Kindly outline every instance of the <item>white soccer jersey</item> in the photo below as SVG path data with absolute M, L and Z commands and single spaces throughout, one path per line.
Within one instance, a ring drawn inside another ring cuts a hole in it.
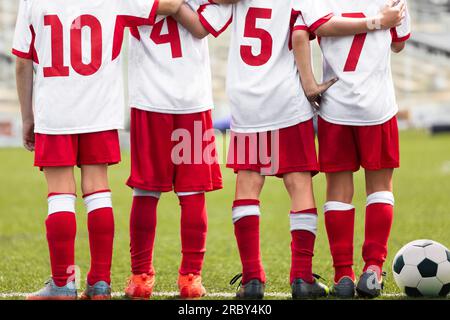
M 174 114 L 185 114 L 205 111 L 213 108 L 212 85 L 208 43 L 207 39 L 199 39 L 195 37 L 172 17 L 158 16 L 157 21 L 153 26 L 143 26 L 131 29 L 129 56 L 129 90 L 130 106 L 147 111 Z M 188 0 L 188 4 L 195 10 L 205 1 L 202 0 Z
M 340 80 L 324 93 L 319 115 L 329 122 L 337 124 L 361 126 L 382 124 L 395 116 L 398 111 L 391 72 L 391 42 L 396 41 L 406 41 L 410 34 L 410 17 L 407 13 L 402 25 L 392 30 L 380 30 L 355 36 L 337 37 L 321 37 L 320 44 L 323 54 L 323 73 L 326 80 L 336 77 Z M 368 17 L 376 15 L 385 4 L 385 0 L 362 1 L 356 0 L 297 0 L 296 4 L 301 12 L 306 23 L 313 31 L 322 23 L 333 15 L 351 17 Z
M 46 134 L 70 134 L 94 132 L 122 128 L 124 124 L 124 105 L 122 71 L 119 55 L 125 26 L 140 24 L 151 24 L 154 20 L 157 8 L 157 0 L 93 0 L 86 1 L 71 0 L 21 0 L 13 45 L 13 53 L 22 58 L 33 59 L 35 72 L 34 95 L 35 132 Z
M 298 14 L 293 11 L 291 0 L 278 0 L 274 1 L 260 0 L 246 0 L 234 5 L 216 5 L 212 4 L 203 6 L 199 9 L 200 18 L 203 24 L 212 35 L 217 36 L 227 28 L 232 21 L 231 40 L 228 65 L 227 90 L 230 99 L 232 120 L 231 129 L 236 132 L 261 132 L 279 129 L 291 126 L 313 118 L 313 111 L 302 90 L 291 44 L 292 29 Z

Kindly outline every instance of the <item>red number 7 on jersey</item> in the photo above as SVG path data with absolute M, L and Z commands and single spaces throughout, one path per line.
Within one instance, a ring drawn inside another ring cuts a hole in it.
M 356 71 L 357 64 L 358 64 L 367 35 L 367 33 L 359 34 L 355 36 L 344 68 L 344 72 L 352 72 Z M 366 17 L 364 13 L 345 13 L 341 16 L 352 18 L 364 18 Z

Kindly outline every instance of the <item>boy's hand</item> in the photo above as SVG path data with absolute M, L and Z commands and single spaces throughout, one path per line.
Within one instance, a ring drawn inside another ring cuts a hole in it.
M 380 28 L 385 30 L 393 28 L 401 24 L 405 14 L 406 6 L 404 0 L 389 0 L 388 2 L 379 13 L 378 20 L 375 24 L 379 24 Z
M 23 129 L 22 127 L 23 135 L 23 144 L 26 149 L 31 152 L 35 150 L 35 141 L 34 126 L 34 122 L 23 122 Z
M 311 103 L 317 111 L 320 107 L 322 94 L 325 92 L 333 85 L 338 81 L 338 78 L 334 78 L 332 79 L 327 81 L 321 84 L 318 84 L 314 82 L 314 84 L 308 85 L 304 87 L 305 94 L 307 98 Z

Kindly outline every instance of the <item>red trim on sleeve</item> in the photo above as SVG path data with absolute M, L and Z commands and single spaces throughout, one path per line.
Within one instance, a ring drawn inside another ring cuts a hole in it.
M 133 28 L 140 26 L 147 25 L 153 25 L 155 22 L 157 14 L 157 10 L 159 6 L 159 0 L 155 0 L 152 7 L 148 18 L 142 18 L 133 16 L 121 15 L 117 16 L 116 21 L 113 41 L 112 60 L 115 60 L 120 54 L 122 48 L 124 33 L 126 27 Z M 136 30 L 132 30 L 131 34 L 136 37 Z
M 226 30 L 231 23 L 232 23 L 233 17 L 230 18 L 223 28 L 218 31 L 216 31 L 202 14 L 204 10 L 208 5 L 209 4 L 204 4 L 199 7 L 198 11 L 199 19 L 204 28 L 212 35 L 215 37 L 217 37 Z
M 29 50 L 28 52 L 23 52 L 14 48 L 12 50 L 12 54 L 13 54 L 18 57 L 24 59 L 32 60 L 38 65 L 39 61 L 36 50 L 35 49 L 35 41 L 36 35 L 34 29 L 32 25 L 29 26 L 29 27 L 32 37 Z
M 310 32 L 314 32 L 317 29 L 322 25 L 327 22 L 334 16 L 333 13 L 331 13 L 321 18 L 315 22 L 309 27 L 310 31 Z
M 32 60 L 32 54 L 31 56 L 30 52 L 24 52 L 17 50 L 13 48 L 12 50 L 12 54 L 13 54 L 18 57 L 24 59 Z
M 392 42 L 404 42 L 408 40 L 410 38 L 411 34 L 409 33 L 406 35 L 402 37 L 400 37 L 398 36 L 396 28 L 392 28 L 391 30 Z

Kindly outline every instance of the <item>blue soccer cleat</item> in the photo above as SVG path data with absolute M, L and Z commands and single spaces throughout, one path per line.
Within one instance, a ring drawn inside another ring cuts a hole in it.
M 53 279 L 49 279 L 49 280 L 45 282 L 45 286 L 40 290 L 34 293 L 30 294 L 27 298 L 27 300 L 77 300 L 77 290 L 74 282 L 70 282 L 64 286 L 60 287 L 54 283 Z
M 84 292 L 82 293 L 81 298 L 83 300 L 110 300 L 111 298 L 111 286 L 104 281 L 100 281 L 91 286 L 87 282 L 86 284 L 86 288 Z

